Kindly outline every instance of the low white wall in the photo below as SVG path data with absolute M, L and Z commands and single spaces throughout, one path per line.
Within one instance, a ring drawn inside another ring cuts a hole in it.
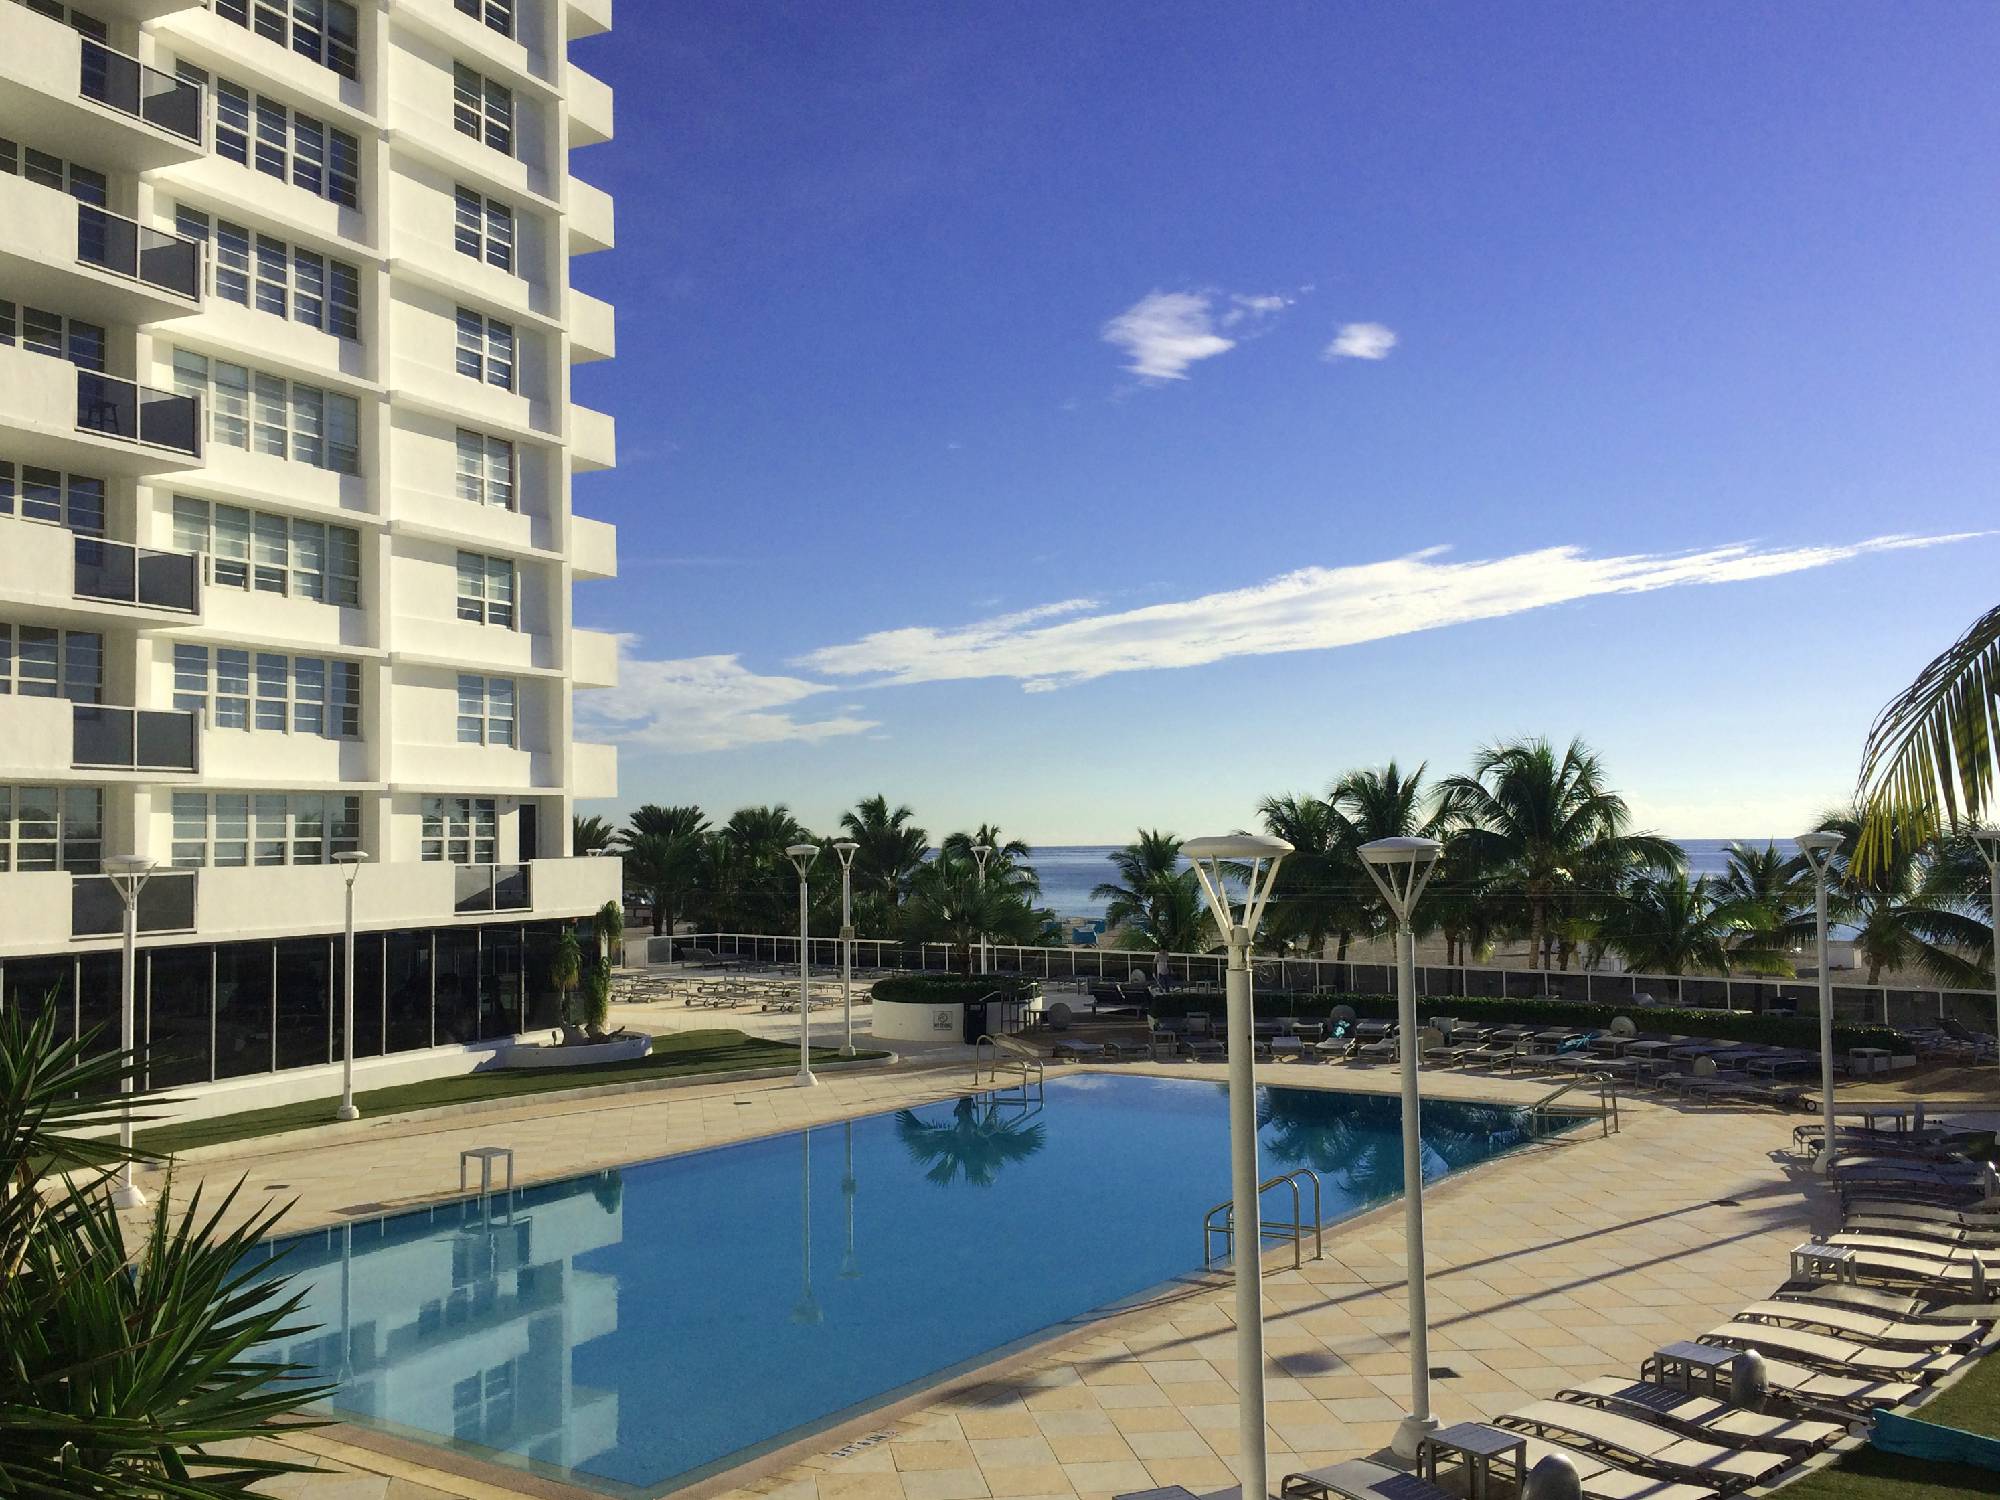
M 142 1095 L 137 1108 L 149 1117 L 139 1129 L 321 1099 L 336 1101 L 341 1093 L 342 1067 L 337 1063 L 188 1086 L 164 1091 L 177 1102 L 168 1105 Z M 508 1037 L 355 1060 L 355 1092 L 492 1070 L 504 1052 L 515 1046 L 519 1038 Z M 544 1040 L 548 1032 L 529 1033 L 533 1040 Z
M 871 1035 L 880 1040 L 897 1041 L 959 1041 L 963 1038 L 964 1006 L 959 1003 L 900 1002 L 883 1000 L 878 997 L 873 1002 L 869 1025 Z

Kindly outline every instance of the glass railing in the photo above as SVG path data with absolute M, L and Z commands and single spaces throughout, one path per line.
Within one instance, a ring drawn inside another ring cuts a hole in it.
M 82 38 L 80 91 L 88 98 L 197 144 L 203 141 L 204 91 L 201 85 L 158 71 L 92 38 Z
M 199 300 L 201 247 L 198 241 L 144 225 L 91 204 L 78 202 L 78 260 L 193 300 Z
M 77 426 L 83 430 L 200 457 L 200 400 L 152 388 L 123 378 L 80 369 L 77 373 Z
M 194 613 L 198 609 L 200 556 L 196 554 L 155 551 L 97 538 L 74 537 L 75 570 L 74 591 L 76 597 Z
M 199 715 L 182 710 L 146 710 L 98 705 L 73 704 L 72 767 L 78 769 L 190 772 L 197 770 Z
M 461 913 L 530 910 L 532 906 L 530 866 L 525 864 L 455 865 L 455 911 Z
M 136 908 L 136 930 L 142 933 L 185 932 L 195 930 L 197 873 L 190 870 L 160 870 L 149 876 L 140 888 Z M 124 932 L 125 904 L 111 876 L 75 875 L 72 881 L 72 936 L 77 938 L 111 936 Z

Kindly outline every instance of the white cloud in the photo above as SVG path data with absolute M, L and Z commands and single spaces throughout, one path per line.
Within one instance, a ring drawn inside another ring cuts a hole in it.
M 1107 322 L 1100 331 L 1103 339 L 1127 352 L 1127 369 L 1146 380 L 1184 379 L 1189 366 L 1226 352 L 1288 306 L 1291 300 L 1281 295 L 1244 294 L 1201 291 L 1166 292 L 1155 290 Z M 1219 329 L 1231 329 L 1238 337 L 1224 337 Z
M 1331 649 L 1590 598 L 1692 585 L 1740 582 L 1819 568 L 1871 553 L 1944 544 L 1975 534 L 1931 537 L 1886 536 L 1848 545 L 1765 549 L 1737 543 L 1692 552 L 1591 558 L 1576 546 L 1553 547 L 1495 559 L 1457 563 L 1442 561 L 1439 548 L 1379 563 L 1305 568 L 1245 588 L 1135 609 L 1100 613 L 1091 601 L 1074 600 L 955 627 L 913 627 L 884 631 L 805 654 L 796 664 L 836 678 L 865 678 L 873 686 L 999 677 L 1017 679 L 1028 691 L 1044 691 L 1120 672 L 1197 666 L 1235 657 Z
M 1384 359 L 1399 341 L 1396 333 L 1384 325 L 1372 322 L 1342 324 L 1322 354 L 1325 359 L 1351 358 L 1374 361 Z
M 671 660 L 638 660 L 629 653 L 637 637 L 620 635 L 620 686 L 577 695 L 580 732 L 637 748 L 675 752 L 715 751 L 794 741 L 810 742 L 864 733 L 877 727 L 876 722 L 857 716 L 851 707 L 828 717 L 799 719 L 787 710 L 795 703 L 835 689 L 829 685 L 787 676 L 763 676 L 746 669 L 735 654 Z

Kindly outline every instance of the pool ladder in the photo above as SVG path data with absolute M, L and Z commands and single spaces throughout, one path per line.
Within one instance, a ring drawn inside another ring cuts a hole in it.
M 1554 1102 L 1574 1089 L 1595 1089 L 1598 1095 L 1598 1112 L 1604 1137 L 1621 1131 L 1617 1091 L 1608 1077 L 1595 1079 L 1580 1077 L 1566 1082 L 1531 1105 L 1528 1110 L 1528 1135 L 1539 1140 L 1549 1127 Z
M 989 1034 L 983 1034 L 975 1041 L 974 1086 L 980 1085 L 983 1068 L 987 1080 L 996 1084 L 999 1071 L 1004 1067 L 1011 1073 L 1018 1070 L 1020 1076 L 1018 1086 L 1022 1099 L 1029 1099 L 1032 1086 L 1032 1098 L 1042 1099 L 1045 1083 L 1045 1066 L 1040 1058 L 1015 1052 L 1010 1045 L 1004 1051 L 1000 1041 Z
M 1260 1185 L 1260 1198 L 1281 1185 L 1290 1188 L 1291 1214 L 1289 1220 L 1261 1219 L 1261 1235 L 1264 1242 L 1291 1242 L 1294 1252 L 1294 1270 L 1303 1266 L 1303 1242 L 1309 1230 L 1314 1243 L 1314 1260 L 1323 1258 L 1321 1181 L 1317 1173 L 1308 1168 L 1300 1168 L 1269 1179 Z M 1209 1269 L 1234 1252 L 1233 1199 L 1214 1205 L 1204 1216 L 1204 1266 Z M 1310 1219 L 1304 1218 L 1301 1185 L 1302 1180 L 1310 1185 L 1312 1209 Z

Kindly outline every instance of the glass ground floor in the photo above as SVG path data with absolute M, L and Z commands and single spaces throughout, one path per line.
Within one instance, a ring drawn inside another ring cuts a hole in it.
M 239 942 L 148 946 L 138 949 L 135 985 L 135 1035 L 146 1069 L 142 1088 L 167 1088 L 335 1062 L 343 1055 L 344 939 L 336 935 Z M 555 946 L 564 927 L 574 927 L 586 953 L 592 952 L 588 918 L 365 932 L 357 935 L 355 958 L 355 1053 L 360 1058 L 503 1037 L 557 1024 L 559 999 L 550 975 Z M 98 1047 L 112 1051 L 118 1043 L 122 952 L 115 950 L 0 960 L 0 1008 L 30 1013 L 55 1005 L 72 1035 L 94 1033 Z

